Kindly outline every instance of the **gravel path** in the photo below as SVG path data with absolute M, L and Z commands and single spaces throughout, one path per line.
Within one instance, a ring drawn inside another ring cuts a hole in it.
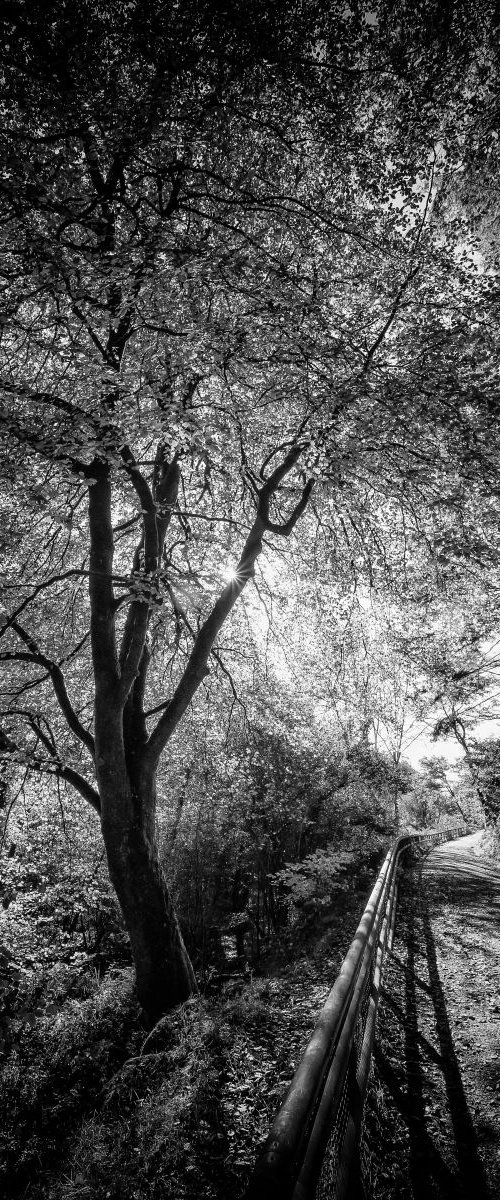
M 367 1107 L 364 1171 L 367 1200 L 484 1200 L 500 1196 L 500 870 L 494 861 L 479 857 L 481 833 L 444 844 L 430 853 L 421 868 L 408 872 L 401 888 L 394 945 L 385 970 L 372 1084 Z

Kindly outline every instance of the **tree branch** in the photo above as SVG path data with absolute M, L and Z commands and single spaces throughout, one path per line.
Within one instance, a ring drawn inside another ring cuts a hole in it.
M 267 531 L 280 536 L 288 537 L 307 506 L 314 484 L 314 479 L 309 479 L 304 487 L 301 498 L 295 507 L 287 521 L 281 524 L 278 524 L 267 519 L 266 526 Z
M 69 727 L 78 739 L 86 746 L 93 758 L 95 749 L 93 736 L 81 723 L 70 701 L 63 673 L 59 665 L 44 654 L 31 636 L 17 621 L 12 621 L 11 627 L 20 639 L 28 648 L 28 653 L 13 653 L 13 657 L 25 661 L 32 661 L 45 668 L 50 676 L 59 705 Z
M 36 757 L 17 745 L 4 730 L 0 727 L 0 757 L 9 758 L 25 765 L 28 769 L 44 774 L 56 775 L 72 785 L 97 813 L 101 812 L 100 799 L 98 793 L 87 780 L 74 769 L 63 764 L 58 757 L 53 757 L 49 760 Z M 49 745 L 49 739 L 45 739 Z
M 73 568 L 32 585 L 33 589 L 31 593 L 14 611 L 10 616 L 6 615 L 3 623 L 0 627 L 0 640 L 8 630 L 12 627 L 15 620 L 36 598 L 41 591 L 48 587 L 72 577 L 85 578 L 90 578 L 90 572 L 82 569 Z M 121 577 L 115 574 L 111 579 L 121 586 L 129 586 L 129 581 L 128 577 Z M 13 584 L 3 583 L 3 588 L 17 588 L 29 586 L 20 582 Z
M 122 460 L 140 501 L 143 525 L 143 535 L 134 557 L 134 569 L 139 572 L 141 551 L 144 555 L 145 590 L 143 595 L 134 600 L 127 615 L 120 652 L 121 690 L 123 697 L 127 697 L 140 666 L 144 650 L 156 582 L 155 577 L 158 570 L 165 537 L 177 498 L 180 476 L 180 470 L 176 455 L 171 463 L 166 459 L 164 446 L 159 444 L 155 460 L 152 491 L 137 465 L 129 448 L 125 445 L 121 450 Z M 151 593 L 147 590 L 151 583 Z
M 259 491 L 257 513 L 242 551 L 234 579 L 224 589 L 214 605 L 210 614 L 200 628 L 183 674 L 173 694 L 149 739 L 144 754 L 144 768 L 153 773 L 164 748 L 208 671 L 208 659 L 221 628 L 249 579 L 253 577 L 256 561 L 263 548 L 263 536 L 271 524 L 269 514 L 271 498 L 283 480 L 296 464 L 307 444 L 303 442 L 293 446 Z M 288 522 L 278 528 L 280 532 L 288 528 L 290 533 L 298 518 L 305 508 L 312 490 L 313 481 L 309 480 Z
M 56 439 L 46 434 L 41 435 L 39 430 L 27 430 L 11 413 L 4 413 L 0 415 L 0 420 L 7 429 L 17 440 L 21 445 L 30 447 L 33 451 L 49 461 L 64 464 L 74 473 L 84 478 L 88 478 L 92 476 L 91 466 L 83 461 L 78 459 L 72 454 L 66 452 Z
M 363 375 L 367 374 L 373 359 L 395 319 L 396 318 L 401 300 L 407 288 L 420 269 L 419 263 L 410 270 L 398 289 L 396 295 L 394 302 L 384 325 L 368 352 L 365 361 L 362 372 Z

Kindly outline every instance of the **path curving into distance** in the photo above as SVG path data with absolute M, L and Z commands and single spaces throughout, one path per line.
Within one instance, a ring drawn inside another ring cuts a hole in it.
M 401 885 L 394 943 L 385 968 L 372 1082 L 367 1106 L 363 1169 L 366 1200 L 479 1200 L 492 1200 L 500 1195 L 500 864 L 479 856 L 482 836 L 479 832 L 435 848 L 419 867 L 407 872 Z

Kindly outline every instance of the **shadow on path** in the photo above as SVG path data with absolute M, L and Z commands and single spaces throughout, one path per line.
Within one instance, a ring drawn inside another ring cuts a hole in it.
M 441 893 L 441 887 L 458 886 L 458 903 L 472 899 L 476 905 L 485 888 L 491 901 L 500 894 L 491 883 L 490 876 L 481 869 L 472 877 L 442 856 L 438 870 L 422 882 L 421 869 L 408 870 L 401 889 L 396 942 L 386 968 L 375 1058 L 375 1088 L 367 1118 L 368 1153 L 372 1161 L 385 1155 L 381 1168 L 369 1171 L 377 1190 L 366 1189 L 368 1195 L 417 1200 L 485 1200 L 491 1197 L 478 1148 L 478 1138 L 464 1088 L 441 978 L 428 904 Z

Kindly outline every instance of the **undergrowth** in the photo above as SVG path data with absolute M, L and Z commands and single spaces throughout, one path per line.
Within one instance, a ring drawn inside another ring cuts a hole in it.
M 305 958 L 303 945 L 293 961 L 269 963 L 267 976 L 255 979 L 235 976 L 224 982 L 218 995 L 194 998 L 164 1018 L 148 1033 L 135 1000 L 131 972 L 115 970 L 102 980 L 84 973 L 49 973 L 21 989 L 16 1014 L 9 1020 L 0 1083 L 0 1191 L 10 1200 L 143 1200 L 236 1200 L 243 1192 L 255 1155 L 297 1065 L 319 1009 L 339 967 L 345 947 L 345 913 L 336 927 L 317 936 Z
M 140 1036 L 140 1014 L 134 998 L 132 972 L 112 972 L 101 982 L 87 974 L 63 973 L 56 971 L 33 973 L 19 990 L 20 1004 L 3 1031 L 4 1058 L 0 1079 L 0 1187 L 10 1197 L 22 1196 L 29 1185 L 29 1195 L 51 1195 L 44 1190 L 45 1176 L 60 1159 L 86 1114 L 90 1114 L 100 1098 L 104 1084 Z
M 9 1200 L 196 1200 L 237 1200 L 243 1193 L 256 1154 L 296 1068 L 320 1008 L 337 973 L 363 906 L 364 893 L 353 889 L 338 897 L 334 913 L 316 909 L 282 937 L 257 978 L 247 973 L 220 976 L 208 994 L 191 999 L 148 1031 L 135 1000 L 132 971 L 115 966 L 102 979 L 86 965 L 55 964 L 34 970 L 20 969 L 12 955 L 5 953 L 5 1020 L 0 1026 L 5 1060 L 0 1072 L 0 1192 Z

